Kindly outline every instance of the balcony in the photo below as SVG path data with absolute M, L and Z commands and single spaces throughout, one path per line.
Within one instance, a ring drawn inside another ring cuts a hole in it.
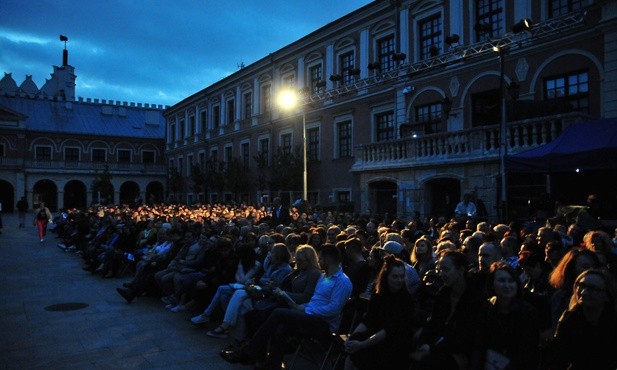
M 24 162 L 23 158 L 11 157 L 1 157 L 0 155 L 0 168 L 5 169 L 13 169 L 20 168 L 23 166 Z
M 167 174 L 165 165 L 159 164 L 127 163 L 88 162 L 80 161 L 49 161 L 27 160 L 25 162 L 25 167 L 27 171 L 48 170 L 54 170 L 60 172 L 82 172 L 103 171 L 107 163 L 109 166 L 109 171 L 117 173 L 138 173 L 156 175 L 154 174 L 163 175 Z
M 492 125 L 452 132 L 447 132 L 363 145 L 356 148 L 356 160 L 351 170 L 355 172 L 366 171 L 396 169 L 442 164 L 448 164 L 478 161 L 495 160 L 499 158 L 500 129 L 498 125 Z M 571 123 L 589 118 L 579 113 L 573 113 L 560 115 L 530 119 L 507 123 L 508 132 L 507 153 L 513 154 L 540 146 L 551 141 L 561 133 Z

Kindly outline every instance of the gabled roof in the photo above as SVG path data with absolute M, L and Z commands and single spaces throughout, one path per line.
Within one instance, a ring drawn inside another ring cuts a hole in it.
M 31 131 L 119 137 L 165 139 L 165 122 L 161 110 L 150 108 L 99 104 L 95 103 L 58 101 L 43 99 L 31 99 L 23 97 L 0 96 L 0 106 L 10 113 L 24 115 L 22 120 L 26 129 Z
M 12 121 L 23 121 L 27 119 L 28 117 L 18 112 L 8 108 L 0 105 L 0 118 L 1 120 Z

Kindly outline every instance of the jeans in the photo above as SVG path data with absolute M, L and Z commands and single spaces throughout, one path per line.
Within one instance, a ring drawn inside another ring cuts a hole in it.
M 259 360 L 266 354 L 268 341 L 270 342 L 269 357 L 267 363 L 269 368 L 279 368 L 285 354 L 286 341 L 288 337 L 293 336 L 309 337 L 319 339 L 327 339 L 331 333 L 328 323 L 322 319 L 291 308 L 279 308 L 274 311 L 249 342 L 246 348 L 247 353 L 251 358 Z
M 247 292 L 243 289 L 239 289 L 234 292 L 230 300 L 226 310 L 223 322 L 228 323 L 231 327 L 235 326 L 239 317 L 253 308 L 251 299 Z
M 230 296 L 234 293 L 234 288 L 226 284 L 219 286 L 215 294 L 210 303 L 203 313 L 203 315 L 210 317 L 214 312 L 217 306 L 226 302 L 230 300 Z

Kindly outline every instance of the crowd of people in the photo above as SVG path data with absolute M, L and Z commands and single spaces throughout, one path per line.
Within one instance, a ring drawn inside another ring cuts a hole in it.
M 279 369 L 290 345 L 305 337 L 327 344 L 345 334 L 341 349 L 344 369 L 617 369 L 617 357 L 610 351 L 617 341 L 617 251 L 615 241 L 603 230 L 587 230 L 576 222 L 551 224 L 545 220 L 493 225 L 475 219 L 468 206 L 450 219 L 404 220 L 376 217 L 372 215 L 287 209 L 277 198 L 270 207 L 215 204 L 189 206 L 179 205 L 102 206 L 66 211 L 55 222 L 61 248 L 81 254 L 85 262 L 84 269 L 108 279 L 130 272 L 132 279 L 116 289 L 129 304 L 144 297 L 160 297 L 170 314 L 183 312 L 191 317 L 191 324 L 208 328 L 203 335 L 227 340 L 219 352 L 227 362 L 253 365 L 257 368 Z M 37 211 L 41 220 L 49 218 L 43 207 Z

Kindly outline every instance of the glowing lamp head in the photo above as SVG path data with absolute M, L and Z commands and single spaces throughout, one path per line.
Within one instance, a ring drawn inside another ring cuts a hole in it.
M 291 90 L 282 90 L 278 97 L 278 102 L 279 106 L 283 109 L 293 109 L 298 106 L 299 100 L 297 93 Z

